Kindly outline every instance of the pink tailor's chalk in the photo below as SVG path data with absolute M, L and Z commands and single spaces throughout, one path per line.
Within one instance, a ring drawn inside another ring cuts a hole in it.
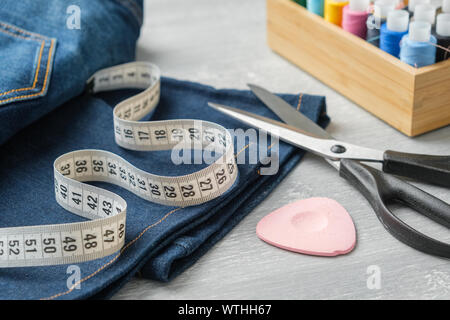
M 334 200 L 327 198 L 312 198 L 301 200 L 284 206 L 269 214 L 260 220 L 256 228 L 256 233 L 260 239 L 274 246 L 287 250 L 311 255 L 328 256 L 334 256 L 348 253 L 352 251 L 356 242 L 356 233 L 354 224 L 350 216 L 343 206 Z

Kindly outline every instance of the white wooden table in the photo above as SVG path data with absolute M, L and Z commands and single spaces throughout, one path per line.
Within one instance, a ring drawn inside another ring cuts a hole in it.
M 381 225 L 365 199 L 327 164 L 316 156 L 308 155 L 279 186 L 276 190 L 221 241 L 192 267 L 169 284 L 135 278 L 115 295 L 115 299 L 348 299 L 410 299 L 450 299 L 450 261 L 425 255 L 397 241 Z M 247 82 L 256 83 L 276 92 L 320 94 L 326 96 L 331 123 L 328 130 L 336 137 L 353 143 L 381 149 L 390 148 L 421 153 L 450 154 L 450 126 L 413 139 L 406 137 L 274 53 L 267 47 L 265 28 L 265 0 L 147 0 L 145 11 L 145 21 L 138 47 L 138 60 L 147 60 L 158 64 L 165 76 L 196 81 L 222 88 L 246 88 Z M 331 197 L 341 203 L 351 214 L 357 229 L 357 246 L 351 254 L 334 258 L 313 257 L 280 250 L 259 240 L 255 234 L 255 226 L 260 219 L 275 209 L 293 201 L 313 196 Z M 416 228 L 442 240 L 450 241 L 449 230 L 407 210 L 401 210 L 397 213 Z M 450 202 L 450 191 L 441 188 L 419 185 L 425 189 Z M 379 270 L 380 288 L 366 285 L 372 270 Z

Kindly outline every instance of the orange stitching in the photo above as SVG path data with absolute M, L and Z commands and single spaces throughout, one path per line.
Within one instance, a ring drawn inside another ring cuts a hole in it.
M 299 94 L 299 99 L 298 104 L 296 110 L 299 111 L 300 109 L 302 100 L 303 94 Z
M 171 211 L 158 221 L 153 224 L 146 227 L 140 234 L 121 249 L 118 254 L 109 261 L 99 268 L 94 272 L 89 275 L 78 281 L 71 287 L 67 291 L 59 293 L 49 297 L 45 298 L 41 298 L 40 300 L 51 300 L 70 293 L 80 284 L 86 281 L 94 276 L 111 264 L 118 259 L 123 252 L 140 238 L 142 237 L 145 232 L 164 221 L 170 215 L 178 210 L 183 208 L 182 206 Z M 235 157 L 241 152 L 247 148 L 251 144 L 249 143 L 236 154 Z
M 243 151 L 248 148 L 251 143 L 252 145 L 252 142 L 248 144 L 244 147 L 236 154 L 235 153 L 235 158 Z
M 43 49 L 45 43 L 45 39 L 41 42 L 41 46 L 39 55 L 38 64 L 36 68 L 35 74 L 35 78 L 32 87 L 24 88 L 14 89 L 1 93 L 0 92 L 0 96 L 5 95 L 12 92 L 28 90 L 34 89 L 36 85 L 40 68 L 41 61 Z M 0 30 L 1 32 L 1 28 Z
M 0 25 L 2 25 L 6 28 L 9 28 L 17 31 L 21 33 L 27 34 L 31 36 L 39 38 L 44 39 L 44 36 L 43 36 L 39 34 L 29 32 L 25 30 L 20 29 L 17 27 L 15 27 L 15 26 L 0 22 Z
M 20 38 L 27 40 L 39 41 L 38 39 L 34 39 L 34 38 L 27 37 L 13 33 L 4 29 L 0 29 L 0 31 L 1 31 L 12 36 Z
M 22 98 L 24 98 L 36 96 L 42 94 L 45 90 L 46 88 L 48 75 L 49 71 L 49 67 L 51 59 L 51 56 L 54 44 L 54 40 L 51 40 L 51 45 L 49 51 L 47 65 L 46 73 L 45 75 L 43 87 L 41 91 L 37 93 L 26 95 L 19 96 L 6 99 L 2 100 L 0 100 L 0 103 L 14 100 Z
M 269 151 L 276 143 L 277 142 L 273 142 L 268 148 Z M 257 171 L 258 176 L 259 175 L 261 175 L 260 172 L 259 168 Z
M 151 225 L 147 226 L 138 236 L 131 241 L 119 251 L 120 252 L 109 261 L 99 268 L 94 272 L 80 280 L 75 283 L 68 290 L 64 292 L 59 293 L 47 298 L 43 298 L 40 300 L 49 300 L 57 298 L 63 295 L 69 294 L 71 292 L 80 284 L 91 278 L 97 274 L 118 259 L 121 254 L 129 247 L 142 237 L 148 230 L 154 227 L 162 222 L 173 213 L 177 211 L 183 207 L 179 207 L 169 212 L 162 218 L 156 222 Z

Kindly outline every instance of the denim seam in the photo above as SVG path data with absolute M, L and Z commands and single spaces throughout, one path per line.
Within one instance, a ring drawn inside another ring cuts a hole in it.
M 303 94 L 300 93 L 299 96 L 298 104 L 296 110 L 299 111 L 300 111 L 302 100 Z
M 40 67 L 41 63 L 42 54 L 43 48 L 45 44 L 45 39 L 41 38 L 42 40 L 37 39 L 30 37 L 26 37 L 21 35 L 15 34 L 4 29 L 0 28 L 0 32 L 2 32 L 11 36 L 21 38 L 25 40 L 31 40 L 36 41 L 41 43 L 40 51 L 39 56 L 38 63 L 36 67 L 35 74 L 35 78 L 32 87 L 14 89 L 1 93 L 0 94 L 0 95 L 4 95 L 12 92 L 19 91 L 34 89 L 36 85 Z M 7 27 L 11 27 L 11 29 L 18 30 L 16 31 L 23 32 L 19 29 L 11 26 L 9 26 L 3 23 L 0 23 L 0 25 Z
M 55 299 L 61 296 L 71 293 L 77 286 L 93 277 L 99 273 L 118 259 L 124 251 L 138 240 L 150 229 L 158 225 L 168 218 L 172 214 L 177 211 L 184 208 L 179 206 L 178 208 L 174 209 L 169 212 L 156 222 L 146 227 L 137 237 L 132 240 L 125 246 L 119 251 L 119 253 L 106 263 L 99 268 L 94 272 L 73 284 L 67 291 L 59 293 L 49 297 L 45 298 L 41 298 L 40 300 L 50 300 Z
M 4 27 L 0 29 L 0 31 L 6 34 L 26 40 L 30 40 L 37 41 L 41 43 L 40 51 L 37 65 L 35 71 L 35 76 L 34 81 L 32 87 L 19 88 L 0 93 L 0 96 L 8 94 L 14 92 L 34 90 L 36 86 L 38 81 L 41 66 L 43 49 L 46 44 L 48 39 L 40 35 L 31 33 L 13 26 L 0 22 L 0 26 Z M 32 94 L 22 95 L 0 100 L 0 103 L 8 102 L 14 100 L 36 96 L 41 95 L 46 90 L 49 70 L 52 53 L 54 45 L 54 41 L 55 40 L 51 39 L 50 46 L 47 59 L 47 65 L 45 74 L 44 81 L 42 88 L 39 92 Z M 9 28 L 17 31 L 17 32 L 29 35 L 29 37 L 27 37 L 13 33 L 6 29 Z
M 188 250 L 189 251 L 187 246 L 178 241 L 175 241 L 174 244 L 179 246 L 183 248 L 187 254 Z
M 142 11 L 141 9 L 134 1 L 130 0 L 116 0 L 116 1 L 130 11 L 138 23 L 139 27 L 142 26 L 143 23 L 142 18 Z

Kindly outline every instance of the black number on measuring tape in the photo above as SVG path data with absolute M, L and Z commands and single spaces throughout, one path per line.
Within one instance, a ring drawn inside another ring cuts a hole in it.
M 62 185 L 60 185 L 60 192 L 61 196 L 65 199 L 67 198 L 67 191 L 68 191 L 66 186 Z
M 208 131 L 209 130 L 205 130 L 203 131 L 204 139 L 208 142 L 214 143 L 213 142 L 215 141 L 214 132 Z
M 104 200 L 102 204 L 103 206 L 102 210 L 103 210 L 106 215 L 110 215 L 112 211 L 112 203 L 108 201 Z
M 116 170 L 116 165 L 114 163 L 110 162 L 108 162 L 108 164 L 107 164 L 109 169 L 108 170 L 109 174 L 113 175 L 117 175 Z
M 179 141 L 182 141 L 184 136 L 183 134 L 183 132 L 184 134 L 183 129 L 177 128 L 173 128 L 171 132 L 172 132 L 172 138 Z
M 193 140 L 200 140 L 200 137 L 199 130 L 195 128 L 189 128 L 188 130 L 190 134 L 189 135 L 190 139 Z
M 120 224 L 118 229 L 119 231 L 118 235 L 120 239 L 121 238 L 124 236 L 125 226 L 124 224 Z
M 147 191 L 146 184 L 145 180 L 138 178 L 137 179 L 137 180 L 139 188 L 145 191 Z
M 152 189 L 151 192 L 152 194 L 156 196 L 160 196 L 161 194 L 161 192 L 159 190 L 159 186 L 154 184 L 149 183 L 149 187 Z
M 124 113 L 123 119 L 124 118 L 125 119 L 127 119 L 131 117 L 131 108 L 127 109 Z
M 87 169 L 88 171 L 86 164 L 87 166 L 87 161 L 85 160 L 79 160 L 75 162 L 76 168 L 77 166 L 76 171 L 78 173 L 87 172 Z
M 98 198 L 94 197 L 90 195 L 87 198 L 87 204 L 92 210 L 96 210 L 98 202 Z
M 61 170 L 62 174 L 66 176 L 66 175 L 70 175 L 71 171 L 70 170 L 70 164 L 66 164 L 66 165 L 60 167 L 60 172 Z
M 128 174 L 129 182 L 133 187 L 136 187 L 135 177 L 130 171 Z
M 55 253 L 57 250 L 56 246 L 54 246 L 56 243 L 56 239 L 54 238 L 44 238 L 43 241 L 42 240 L 44 246 L 43 251 L 46 253 Z
M 192 185 L 183 185 L 185 186 L 181 186 L 181 188 L 182 194 L 184 198 L 193 197 L 195 196 L 195 191 L 193 190 L 194 186 Z
M 26 241 L 25 239 L 25 243 L 24 241 L 26 247 L 28 247 L 37 246 L 37 240 L 35 239 L 27 239 Z M 31 249 L 26 249 L 25 252 L 29 253 L 36 252 L 37 252 L 37 251 L 36 247 L 35 247 Z
M 112 230 L 107 230 L 109 229 L 105 230 L 105 232 L 103 236 L 104 236 L 104 241 L 107 242 L 114 242 L 114 231 Z
M 219 184 L 223 184 L 226 180 L 225 171 L 223 168 L 217 172 L 216 175 L 216 179 L 218 183 Z
M 123 129 L 124 135 L 126 138 L 130 138 L 132 139 L 134 138 L 133 131 L 130 129 Z
M 72 252 L 77 250 L 76 240 L 73 238 L 66 236 L 62 242 L 66 245 L 63 246 L 63 250 L 68 252 Z
M 103 163 L 103 161 L 99 160 L 100 161 L 94 160 L 93 161 L 93 170 L 96 172 L 104 172 Z
M 89 249 L 97 247 L 97 241 L 93 241 L 96 239 L 96 236 L 92 234 L 86 234 L 85 238 L 83 239 L 85 242 L 84 247 L 87 249 Z
M 82 195 L 78 193 L 72 192 L 72 201 L 77 205 L 79 205 L 82 201 Z
M 169 186 L 164 186 L 165 195 L 170 198 L 176 198 L 177 196 L 177 194 L 175 192 L 175 187 Z
M 20 253 L 20 248 L 15 248 L 17 245 L 17 247 L 21 245 L 20 244 L 19 240 L 11 240 L 8 242 L 9 250 L 9 255 L 19 255 Z
M 138 136 L 139 140 L 149 140 L 149 133 L 147 132 L 142 131 L 138 131 Z
M 124 168 L 120 167 L 119 166 L 119 170 L 120 174 L 119 174 L 122 180 L 127 181 L 127 179 L 126 170 Z
M 226 147 L 226 136 L 224 134 L 218 133 L 219 141 L 219 143 L 225 147 Z
M 156 137 L 156 139 L 165 139 L 166 137 L 166 131 L 162 129 L 160 130 L 155 130 L 154 133 Z
M 199 184 L 200 182 L 200 187 L 201 191 L 208 191 L 213 189 L 213 186 L 210 178 L 208 178 L 204 181 L 200 181 Z

